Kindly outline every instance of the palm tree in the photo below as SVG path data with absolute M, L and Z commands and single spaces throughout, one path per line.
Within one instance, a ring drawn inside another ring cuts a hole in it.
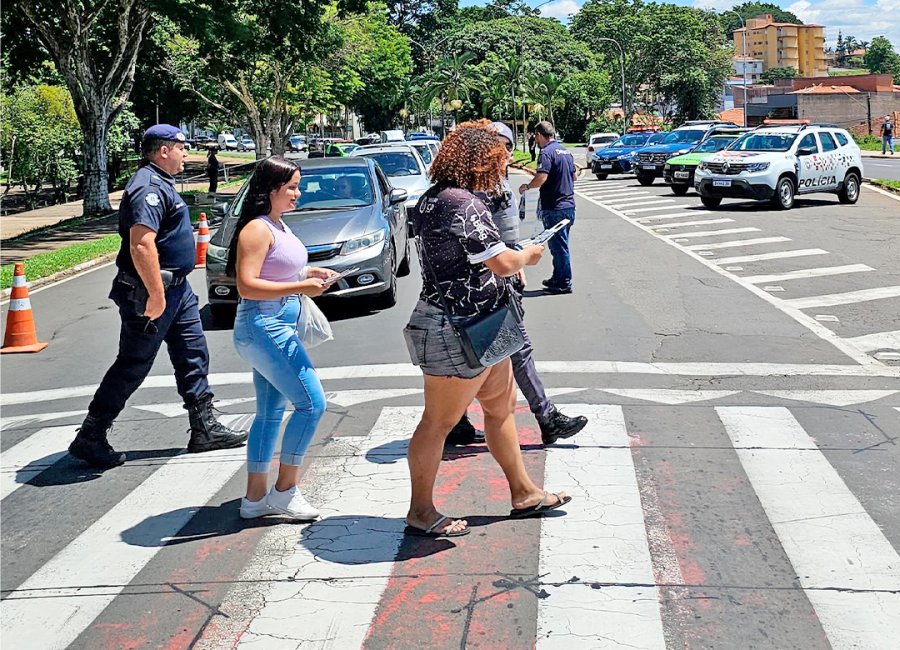
M 462 104 L 470 99 L 471 92 L 476 89 L 478 84 L 473 75 L 474 68 L 469 64 L 475 57 L 474 53 L 466 53 L 444 58 L 439 61 L 430 75 L 425 85 L 427 97 L 433 98 L 441 98 L 443 105 L 452 105 L 456 117 Z
M 522 59 L 517 56 L 511 56 L 502 62 L 497 74 L 497 78 L 498 82 L 503 84 L 510 90 L 512 101 L 511 105 L 513 116 L 513 131 L 514 137 L 518 142 L 518 125 L 516 117 L 516 109 L 517 103 L 516 98 L 520 93 L 522 80 L 523 66 Z M 523 152 L 525 149 L 524 138 L 523 140 Z M 524 122 L 524 104 L 523 106 L 523 124 Z
M 554 103 L 559 103 L 559 92 L 564 82 L 564 78 L 551 72 L 536 76 L 529 76 L 526 80 L 525 91 L 531 101 L 542 104 L 548 111 L 550 121 L 555 124 L 554 120 L 553 109 Z
M 485 116 L 494 117 L 501 121 L 509 106 L 510 98 L 508 86 L 500 80 L 493 83 L 488 84 L 481 89 L 482 109 Z

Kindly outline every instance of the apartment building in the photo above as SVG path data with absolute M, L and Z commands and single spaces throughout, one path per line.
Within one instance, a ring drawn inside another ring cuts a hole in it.
M 775 22 L 772 15 L 765 14 L 746 20 L 746 26 L 734 31 L 735 56 L 742 56 L 746 53 L 747 58 L 761 60 L 765 70 L 778 67 L 793 67 L 804 77 L 827 76 L 827 65 L 825 51 L 825 28 L 820 25 L 798 25 L 787 23 Z M 744 50 L 744 39 L 746 39 L 746 50 Z

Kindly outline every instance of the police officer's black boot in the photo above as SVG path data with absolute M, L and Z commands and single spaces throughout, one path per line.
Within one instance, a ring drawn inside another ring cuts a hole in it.
M 126 457 L 124 453 L 117 452 L 112 448 L 107 439 L 108 433 L 112 428 L 112 423 L 101 422 L 88 415 L 82 425 L 77 431 L 77 435 L 68 448 L 69 453 L 74 457 L 97 469 L 109 469 L 123 464 Z
M 583 416 L 569 417 L 557 410 L 555 405 L 546 420 L 539 420 L 539 425 L 541 432 L 543 445 L 549 445 L 555 443 L 558 439 L 562 439 L 572 437 L 583 429 L 588 422 L 587 418 Z
M 235 431 L 223 425 L 216 419 L 212 405 L 212 398 L 207 396 L 188 408 L 190 423 L 190 439 L 187 450 L 191 453 L 196 453 L 238 447 L 244 444 L 249 434 L 245 431 Z
M 448 435 L 445 441 L 445 445 L 458 446 L 462 446 L 474 444 L 486 444 L 484 432 L 476 429 L 468 418 L 467 414 L 464 414 L 460 420 L 453 428 Z

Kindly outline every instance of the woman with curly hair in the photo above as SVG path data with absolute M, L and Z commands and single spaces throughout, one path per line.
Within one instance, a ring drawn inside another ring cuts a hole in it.
M 537 516 L 567 503 L 571 497 L 542 490 L 529 477 L 524 466 L 514 418 L 515 394 L 511 364 L 508 358 L 488 368 L 470 368 L 444 308 L 444 303 L 454 317 L 471 318 L 494 312 L 510 298 L 506 279 L 540 260 L 544 246 L 530 246 L 518 252 L 505 246 L 485 204 L 476 196 L 476 192 L 494 193 L 502 183 L 509 158 L 503 141 L 486 120 L 461 124 L 446 140 L 429 172 L 435 185 L 423 195 L 411 216 L 424 258 L 421 296 L 404 331 L 413 362 L 423 370 L 425 410 L 409 444 L 408 457 L 412 486 L 411 504 L 406 519 L 406 534 L 436 537 L 455 537 L 470 533 L 466 520 L 454 520 L 438 512 L 433 502 L 433 490 L 446 436 L 475 398 L 480 402 L 484 413 L 486 443 L 505 475 L 510 488 L 513 517 Z

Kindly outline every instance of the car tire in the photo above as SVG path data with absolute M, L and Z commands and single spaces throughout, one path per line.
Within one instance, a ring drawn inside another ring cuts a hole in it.
M 854 204 L 858 201 L 860 192 L 860 180 L 856 173 L 852 172 L 848 172 L 838 193 L 840 203 L 845 204 Z
M 673 194 L 677 196 L 684 196 L 688 193 L 689 189 L 690 189 L 688 185 L 674 185 L 674 183 L 671 187 Z
M 794 204 L 795 192 L 795 186 L 793 180 L 788 176 L 782 176 L 776 184 L 775 193 L 771 200 L 773 207 L 779 210 L 787 210 L 792 208 Z
M 405 277 L 409 275 L 411 271 L 410 264 L 410 247 L 409 240 L 407 237 L 404 256 L 399 265 L 397 271 L 397 277 Z
M 211 304 L 209 304 L 211 317 L 215 323 L 221 325 L 233 325 L 236 315 L 237 305 L 222 303 Z
M 608 175 L 609 174 L 604 174 L 598 173 L 594 175 L 596 176 L 597 180 L 602 181 L 607 179 Z
M 705 207 L 714 209 L 719 207 L 722 201 L 722 197 L 701 196 L 701 202 Z
M 374 300 L 374 307 L 381 310 L 390 308 L 396 305 L 398 290 L 397 273 L 394 269 L 394 264 L 396 252 L 392 244 L 391 249 L 391 258 L 389 266 L 390 271 L 390 275 L 387 289 L 376 296 Z
M 636 177 L 640 185 L 645 186 L 649 186 L 654 183 L 655 177 L 651 175 L 648 175 L 636 173 Z

